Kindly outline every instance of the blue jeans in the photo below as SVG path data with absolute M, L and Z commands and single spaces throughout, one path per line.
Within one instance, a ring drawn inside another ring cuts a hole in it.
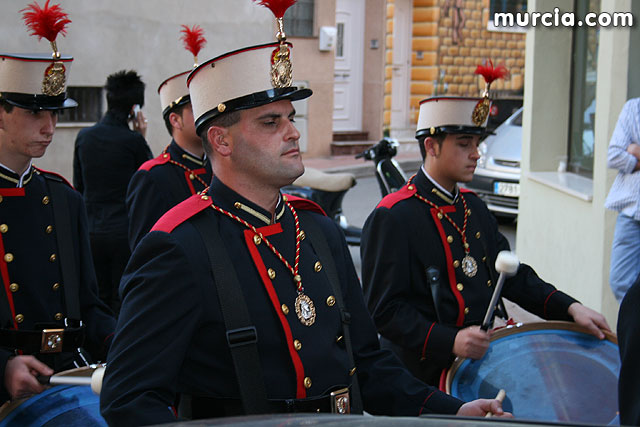
M 620 303 L 626 292 L 637 279 L 640 274 L 640 222 L 623 214 L 619 214 L 616 222 L 611 254 L 610 279 L 610 286 L 618 302 Z

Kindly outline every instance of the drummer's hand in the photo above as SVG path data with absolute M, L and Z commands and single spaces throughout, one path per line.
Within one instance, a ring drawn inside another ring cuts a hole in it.
M 462 405 L 456 415 L 482 417 L 489 413 L 496 417 L 513 418 L 511 413 L 503 411 L 501 401 L 494 399 L 478 399 Z
M 453 352 L 456 356 L 474 359 L 479 359 L 483 357 L 489 346 L 489 335 L 486 331 L 481 330 L 479 326 L 472 326 L 459 330 L 456 335 L 453 348 Z
M 40 393 L 45 390 L 45 386 L 39 383 L 35 376 L 42 375 L 46 376 L 54 374 L 53 370 L 32 356 L 17 356 L 8 360 L 5 369 L 4 384 L 12 399 L 23 398 L 35 394 Z
M 591 334 L 601 339 L 605 338 L 603 331 L 611 332 L 609 325 L 603 315 L 579 303 L 575 302 L 570 305 L 568 309 L 568 313 L 574 320 L 578 324 L 588 329 Z

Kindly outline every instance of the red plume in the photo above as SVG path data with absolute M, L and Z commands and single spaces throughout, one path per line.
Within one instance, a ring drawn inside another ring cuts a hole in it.
M 46 0 L 44 8 L 40 8 L 37 2 L 30 4 L 19 12 L 23 12 L 23 19 L 28 28 L 32 31 L 31 35 L 39 36 L 39 40 L 45 38 L 53 43 L 60 32 L 64 36 L 66 32 L 65 26 L 71 22 L 67 15 L 59 5 L 53 5 L 49 7 L 49 0 Z
M 289 7 L 296 3 L 297 0 L 253 0 L 254 2 L 258 2 L 259 4 L 264 6 L 268 8 L 272 11 L 276 18 L 283 18 L 286 11 Z
M 498 65 L 498 67 L 494 68 L 493 63 L 490 59 L 486 65 L 478 65 L 475 71 L 475 74 L 479 74 L 483 76 L 487 84 L 491 84 L 495 79 L 503 78 L 508 75 L 508 71 L 504 65 Z
M 182 25 L 181 34 L 182 32 L 181 40 L 183 41 L 185 49 L 189 51 L 196 57 L 201 49 L 206 45 L 206 40 L 204 37 L 204 30 L 196 24 L 191 29 L 186 25 Z

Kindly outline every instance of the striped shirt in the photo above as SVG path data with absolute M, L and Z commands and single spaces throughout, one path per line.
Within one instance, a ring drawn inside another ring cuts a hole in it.
M 607 209 L 615 210 L 640 222 L 640 171 L 633 172 L 638 160 L 631 154 L 626 151 L 631 143 L 640 144 L 640 98 L 633 98 L 626 102 L 620 114 L 609 145 L 607 162 L 608 168 L 617 169 L 618 173 L 610 190 L 605 203 Z

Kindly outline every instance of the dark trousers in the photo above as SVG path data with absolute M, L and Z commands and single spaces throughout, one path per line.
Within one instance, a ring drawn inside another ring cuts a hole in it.
M 116 316 L 119 312 L 120 306 L 120 299 L 118 294 L 118 290 L 121 277 L 131 254 L 128 241 L 127 236 L 117 236 L 106 234 L 90 234 L 90 241 L 94 265 L 97 278 L 100 299 L 111 308 Z

